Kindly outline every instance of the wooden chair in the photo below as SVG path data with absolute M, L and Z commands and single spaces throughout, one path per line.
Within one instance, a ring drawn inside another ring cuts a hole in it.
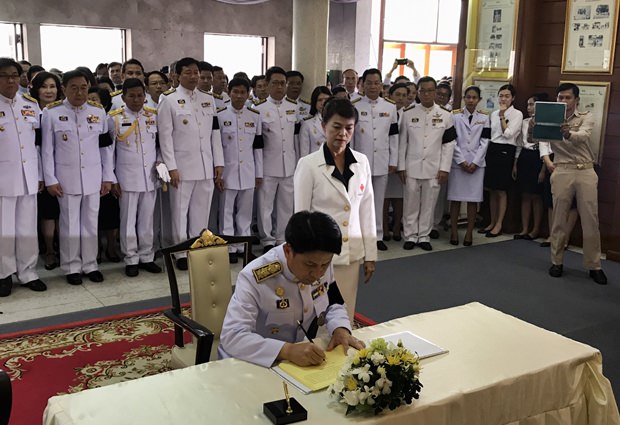
M 228 244 L 244 244 L 243 267 L 249 262 L 253 238 L 249 237 L 220 236 L 227 244 L 202 247 L 194 249 L 190 249 L 199 236 L 174 246 L 162 249 L 171 292 L 172 307 L 163 313 L 175 324 L 175 346 L 172 351 L 172 368 L 180 368 L 207 362 L 211 359 L 216 359 L 220 333 L 228 304 L 232 295 L 231 272 L 228 253 Z M 174 265 L 174 254 L 187 252 L 191 305 L 191 318 L 182 314 L 178 285 Z M 185 330 L 192 335 L 192 343 L 184 343 L 183 338 Z
M 0 369 L 0 425 L 8 425 L 12 407 L 12 390 L 11 381 L 7 373 Z

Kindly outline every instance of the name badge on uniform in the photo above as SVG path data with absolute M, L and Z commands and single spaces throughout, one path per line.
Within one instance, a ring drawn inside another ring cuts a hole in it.
M 225 126 L 230 126 L 232 125 L 231 121 L 224 121 L 223 124 Z
M 87 123 L 92 124 L 96 123 L 100 123 L 100 117 L 96 115 L 88 115 L 87 118 Z
M 123 127 L 127 126 L 131 126 L 131 123 L 129 122 L 125 122 L 121 123 L 122 128 Z
M 443 119 L 441 118 L 433 118 L 432 120 L 432 124 L 434 125 L 436 124 L 443 123 Z
M 477 121 L 473 123 L 475 124 L 473 125 L 482 125 L 486 124 L 486 121 Z
M 206 108 L 206 107 L 210 107 L 211 105 L 211 103 L 209 102 L 203 102 L 202 104 L 201 102 L 201 107 Z
M 289 303 L 289 299 L 287 298 L 282 298 L 284 299 L 276 300 L 276 305 L 277 309 L 285 309 L 289 308 L 290 304 Z
M 255 123 L 253 122 L 245 122 L 245 127 L 248 128 L 253 128 L 255 127 Z
M 379 112 L 379 117 L 389 117 L 390 115 L 390 113 L 388 112 L 381 112 L 380 114 Z
M 368 115 L 367 111 L 361 111 L 360 114 L 362 116 L 366 116 Z
M 184 105 L 186 103 L 184 99 L 179 99 L 177 100 L 178 104 Z
M 59 116 L 58 119 L 59 117 L 59 121 L 67 122 L 68 120 L 68 116 Z
M 292 115 L 296 114 L 296 111 L 294 110 L 286 110 L 286 115 Z
M 415 117 L 414 116 L 411 120 L 412 123 L 417 123 L 419 122 L 419 118 Z
M 325 287 L 323 284 L 312 291 L 311 295 L 313 300 L 321 296 L 325 293 Z

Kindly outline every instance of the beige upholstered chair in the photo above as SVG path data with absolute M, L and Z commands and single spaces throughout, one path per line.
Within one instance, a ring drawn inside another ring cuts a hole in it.
M 172 351 L 172 368 L 180 368 L 217 359 L 217 348 L 226 310 L 233 292 L 228 252 L 228 248 L 226 244 L 207 246 L 191 249 L 191 245 L 203 245 L 200 241 L 196 242 L 199 238 L 194 238 L 173 247 L 162 249 L 170 283 L 172 299 L 172 308 L 165 311 L 166 316 L 170 318 L 175 324 L 175 346 Z M 191 319 L 181 314 L 181 306 L 178 287 L 173 262 L 173 253 L 187 252 L 191 307 Z M 238 237 L 222 236 L 220 242 L 245 244 L 245 253 L 251 252 L 252 237 Z M 183 330 L 191 333 L 193 337 L 191 343 L 183 343 Z M 243 265 L 247 264 L 249 257 L 247 253 L 244 258 Z

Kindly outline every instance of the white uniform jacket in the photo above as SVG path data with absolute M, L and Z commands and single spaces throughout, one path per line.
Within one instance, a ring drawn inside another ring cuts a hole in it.
M 167 90 L 160 98 L 158 109 L 158 127 L 161 153 L 163 161 L 169 170 L 178 170 L 181 180 L 197 180 L 214 179 L 214 167 L 224 165 L 221 137 L 217 118 L 214 97 L 198 89 L 191 91 L 179 85 L 178 89 Z
M 322 127 L 322 122 L 320 113 L 315 114 L 317 115 L 307 117 L 302 120 L 299 135 L 299 158 L 303 157 L 313 152 L 317 151 L 326 140 L 324 131 Z
M 350 323 L 333 275 L 333 269 L 331 265 L 316 285 L 301 285 L 288 268 L 282 245 L 279 245 L 264 255 L 251 262 L 239 273 L 234 293 L 228 306 L 222 329 L 218 350 L 219 358 L 233 357 L 266 367 L 272 366 L 284 344 L 300 342 L 304 339 L 304 334 L 297 324 L 298 319 L 311 335 L 311 329 L 316 326 L 319 317 L 323 317 L 330 336 L 339 326 L 350 330 Z
M 335 265 L 348 265 L 362 259 L 374 262 L 377 258 L 375 213 L 371 171 L 368 160 L 363 154 L 349 149 L 350 153 L 356 161 L 350 164 L 349 168 L 353 174 L 348 183 L 348 190 L 340 180 L 332 176 L 336 166 L 326 164 L 326 144 L 320 149 L 300 159 L 294 178 L 295 212 L 304 210 L 319 211 L 330 215 L 338 223 L 342 233 L 343 240 L 341 254 L 333 259 Z
M 0 144 L 2 151 L 0 158 L 0 196 L 7 196 L 11 197 L 36 194 L 38 190 L 38 182 L 44 180 L 39 168 L 40 158 L 39 152 L 35 144 L 35 130 L 39 128 L 39 122 L 40 110 L 37 102 L 28 95 L 18 93 L 12 100 L 0 95 Z
M 439 171 L 450 172 L 456 136 L 456 132 L 453 123 L 452 113 L 436 104 L 429 108 L 425 108 L 420 104 L 415 104 L 404 109 L 400 129 L 398 171 L 406 170 L 407 177 L 418 179 L 431 179 L 436 178 Z
M 225 166 L 223 176 L 225 189 L 236 190 L 243 190 L 255 188 L 256 178 L 262 178 L 263 171 L 261 150 L 263 146 L 262 129 L 260 114 L 257 110 L 246 107 L 238 111 L 229 103 L 228 106 L 218 112 L 218 120 L 220 125 Z
M 78 107 L 73 106 L 66 100 L 51 103 L 43 110 L 42 121 L 42 159 L 45 185 L 49 186 L 60 183 L 64 193 L 74 195 L 90 195 L 100 191 L 102 182 L 116 182 L 113 170 L 113 144 L 100 148 L 100 136 L 108 134 L 108 117 L 102 106 L 89 101 Z
M 459 109 L 453 111 L 454 126 L 457 134 L 457 138 L 453 156 L 453 167 L 460 168 L 460 164 L 464 162 L 472 163 L 483 169 L 486 165 L 485 158 L 490 136 L 490 123 L 489 116 L 480 111 L 476 111 L 472 114 L 466 109 Z M 469 116 L 473 116 L 470 121 Z
M 154 167 L 157 160 L 157 110 L 147 107 L 136 113 L 124 107 L 110 113 L 112 125 L 111 132 L 113 136 L 115 151 L 115 174 L 122 191 L 139 192 L 155 191 L 157 181 Z
M 285 97 L 282 101 L 277 101 L 270 97 L 266 98 L 268 99 L 258 103 L 255 107 L 260 113 L 262 124 L 262 134 L 264 142 L 264 148 L 262 149 L 263 161 L 263 176 L 283 178 L 293 176 L 297 160 L 297 156 L 295 148 L 295 136 L 298 131 L 297 122 L 297 103 Z
M 380 97 L 374 101 L 363 95 L 352 102 L 358 111 L 359 117 L 356 125 L 353 139 L 351 143 L 351 148 L 365 155 L 369 161 L 373 176 L 380 176 L 387 175 L 389 166 L 398 166 L 398 121 L 396 105 L 391 101 L 386 100 Z

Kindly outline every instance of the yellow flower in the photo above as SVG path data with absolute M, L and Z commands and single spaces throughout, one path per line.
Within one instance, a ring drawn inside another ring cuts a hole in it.
M 400 363 L 400 359 L 398 356 L 392 355 L 388 355 L 386 358 L 388 364 L 391 365 L 397 365 Z
M 348 376 L 346 381 L 346 385 L 347 390 L 352 391 L 354 391 L 357 387 L 357 382 L 352 376 Z
M 370 351 L 366 348 L 363 348 L 358 351 L 357 356 L 359 356 L 359 358 L 364 358 L 368 356 L 369 352 Z

